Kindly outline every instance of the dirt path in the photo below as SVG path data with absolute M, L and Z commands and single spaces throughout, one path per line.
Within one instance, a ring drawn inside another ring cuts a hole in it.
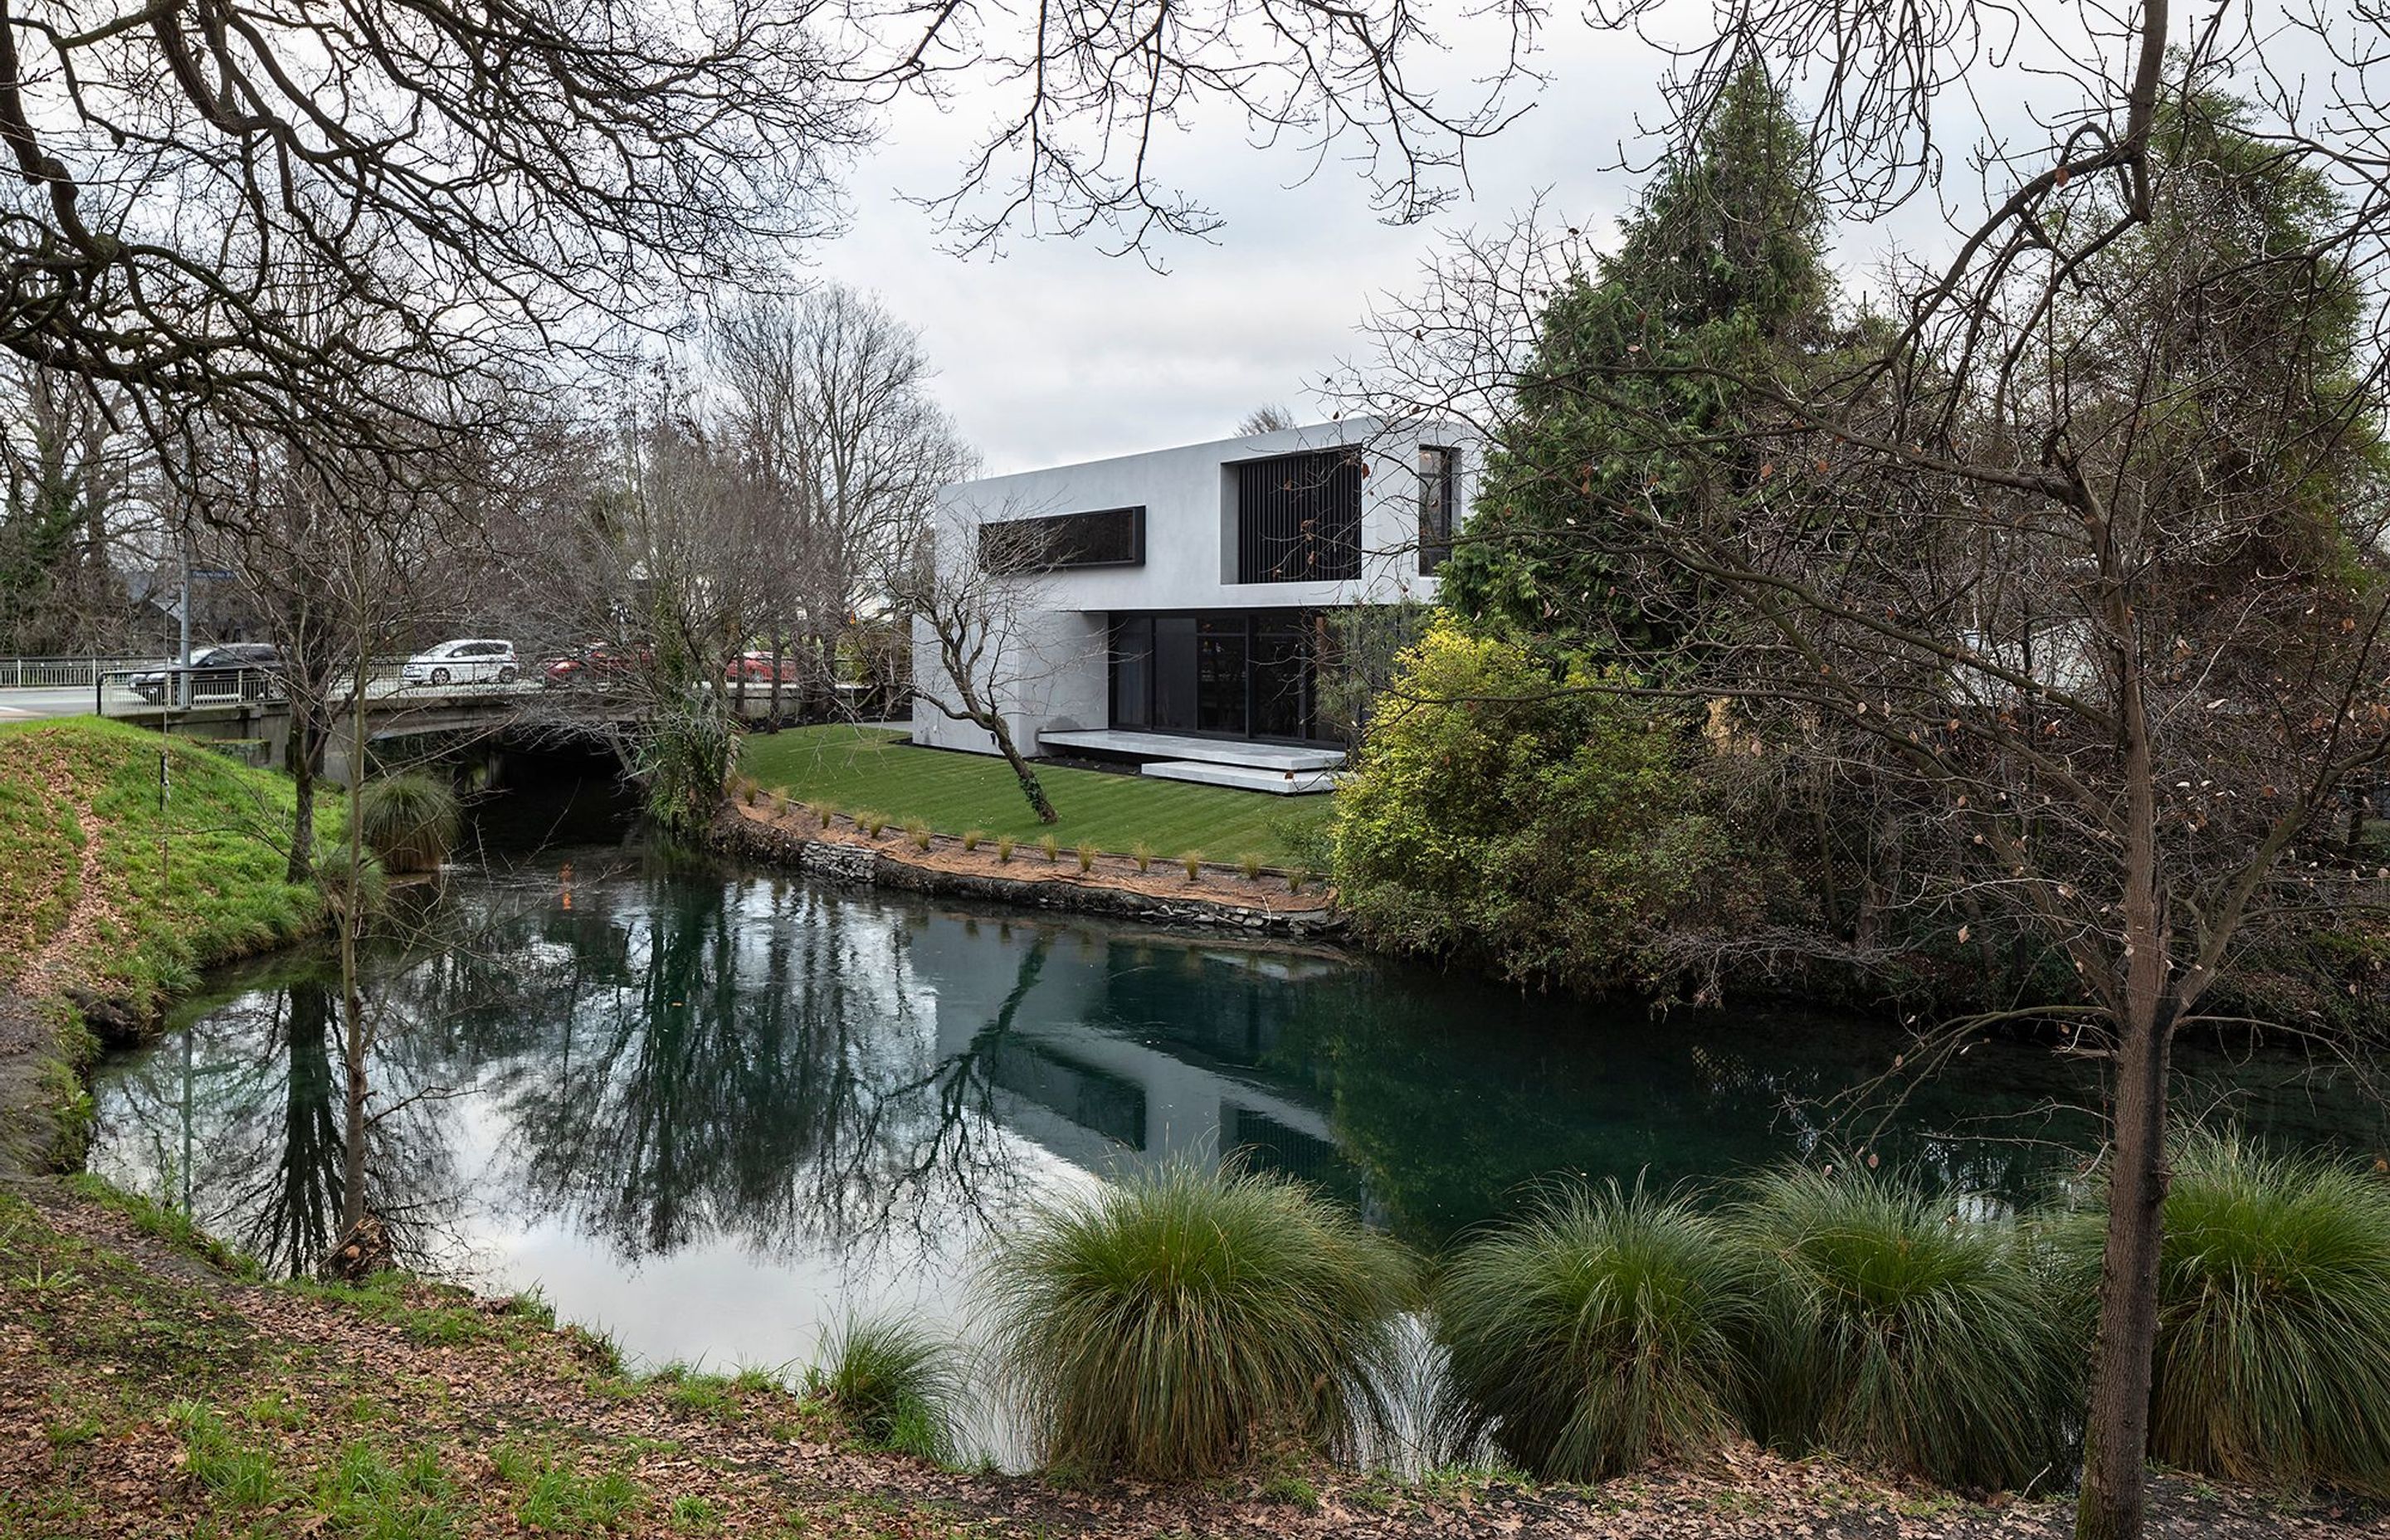
M 342 1293 L 262 1285 L 225 1275 L 62 1186 L 44 1182 L 0 1194 L 0 1534 L 179 1535 L 208 1532 L 501 1535 L 536 1532 L 906 1537 L 1425 1536 L 1595 1536 L 1655 1540 L 2060 1537 L 2068 1528 L 2061 1504 L 1985 1507 L 1869 1481 L 1825 1461 L 1784 1462 L 1755 1452 L 1703 1476 L 1655 1474 L 1586 1490 L 1538 1489 L 1471 1478 L 1412 1485 L 1317 1470 L 1163 1491 L 1121 1483 L 1065 1491 L 1035 1480 L 957 1472 L 848 1444 L 825 1409 L 760 1384 L 626 1380 L 586 1335 L 552 1330 L 520 1308 L 408 1284 Z M 2159 1482 L 2157 1535 L 2241 1540 L 2390 1534 L 2383 1520 L 2167 1479 Z

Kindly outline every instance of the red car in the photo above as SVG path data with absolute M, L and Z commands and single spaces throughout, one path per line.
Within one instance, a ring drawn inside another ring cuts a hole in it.
M 604 687 L 623 679 L 650 662 L 652 654 L 646 648 L 633 649 L 601 642 L 585 648 L 573 655 L 553 659 L 544 665 L 543 682 L 546 688 L 590 684 Z
M 726 666 L 726 678 L 734 683 L 743 679 L 751 683 L 771 684 L 775 671 L 773 656 L 770 652 L 757 650 L 744 653 Z M 778 662 L 777 674 L 781 684 L 792 684 L 801 681 L 802 673 L 798 661 L 792 656 L 783 655 Z

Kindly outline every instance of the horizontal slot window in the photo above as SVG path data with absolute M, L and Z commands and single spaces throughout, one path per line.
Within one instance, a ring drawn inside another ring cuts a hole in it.
M 1139 566 L 1145 561 L 1145 507 L 1140 506 L 988 522 L 979 526 L 979 555 L 983 570 L 1008 571 L 1038 571 L 1093 567 Z

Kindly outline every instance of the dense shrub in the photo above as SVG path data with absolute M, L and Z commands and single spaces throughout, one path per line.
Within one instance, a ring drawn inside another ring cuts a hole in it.
M 2019 1226 L 1967 1219 L 1955 1200 L 1862 1169 L 1834 1174 L 1791 1166 L 1760 1176 L 1728 1220 L 1774 1275 L 1751 1407 L 1755 1431 L 1767 1443 L 1795 1449 L 1819 1447 L 1951 1486 L 1982 1490 L 2025 1487 L 2063 1475 L 2080 1418 L 2082 1349 L 2077 1313 L 2062 1307 L 2053 1280 Z
M 412 873 L 436 870 L 454 846 L 460 824 L 460 806 L 455 792 L 443 782 L 422 773 L 407 773 L 374 779 L 359 789 L 360 834 L 388 873 Z
M 1503 1453 L 1539 1477 L 1589 1482 L 1631 1470 L 1652 1457 L 1701 1459 L 1736 1435 L 1735 1407 L 1744 1379 L 1745 1354 L 1761 1298 L 1760 1270 L 1752 1253 L 1683 1196 L 1663 1197 L 1613 1184 L 1601 1188 L 1556 1187 L 1532 1214 L 1470 1243 L 1450 1265 L 1436 1290 L 1436 1330 L 1448 1354 L 1451 1390 L 1459 1405 L 1461 1445 L 1487 1434 Z
M 2322 1158 L 2277 1156 L 2236 1139 L 2200 1135 L 2182 1143 L 2165 1205 L 2150 1453 L 2167 1465 L 2234 1480 L 2284 1486 L 2323 1482 L 2378 1496 L 2390 1495 L 2390 1190 L 2381 1178 Z M 2103 1216 L 2085 1212 L 2060 1229 L 2060 1245 L 2072 1295 L 2088 1301 L 2099 1285 Z
M 1264 1176 L 1176 1167 L 1047 1203 L 996 1246 L 983 1278 L 990 1340 L 1002 1382 L 1017 1397 L 1028 1434 L 1048 1462 L 1073 1470 L 1176 1478 L 1221 1472 L 1258 1452 L 1288 1447 L 1347 1454 L 1390 1421 L 1386 1392 L 1401 1352 L 1397 1315 L 1413 1297 L 1412 1267 L 1403 1251 L 1307 1187 Z
M 957 1423 L 963 1381 L 952 1347 L 915 1326 L 891 1318 L 850 1317 L 825 1334 L 820 1359 L 808 1376 L 808 1389 L 828 1398 L 854 1434 L 867 1443 L 940 1461 L 952 1459 L 957 1445 Z
M 1395 950 L 1462 956 L 1488 963 L 1510 976 L 1592 989 L 1642 982 L 1650 970 L 1644 948 L 1692 892 L 1697 877 L 1717 853 L 1714 828 L 1693 810 L 1677 763 L 1682 748 L 1667 719 L 1597 687 L 1625 681 L 1576 665 L 1559 672 L 1514 642 L 1474 635 L 1442 619 L 1403 657 L 1400 681 L 1373 721 L 1359 752 L 1357 772 L 1337 795 L 1332 875 L 1363 937 Z

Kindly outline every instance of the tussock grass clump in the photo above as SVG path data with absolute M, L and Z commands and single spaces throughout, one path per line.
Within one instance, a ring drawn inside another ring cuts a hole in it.
M 876 840 L 880 837 L 888 823 L 886 815 L 879 813 L 867 811 L 856 815 L 857 821 L 861 824 L 869 838 Z
M 851 1316 L 824 1335 L 820 1360 L 807 1375 L 808 1390 L 828 1399 L 852 1432 L 868 1444 L 939 1462 L 952 1460 L 957 1446 L 958 1408 L 965 1382 L 951 1345 L 910 1324 L 892 1318 Z
M 380 857 L 368 846 L 358 852 L 353 865 L 351 848 L 345 841 L 320 847 L 315 862 L 315 879 L 328 906 L 335 915 L 368 917 L 379 912 L 389 896 L 389 881 Z
M 2060 1475 L 2070 1462 L 2070 1439 L 2080 1418 L 2080 1340 L 2050 1278 L 2018 1228 L 1960 1218 L 1955 1200 L 1865 1169 L 1833 1174 L 1786 1166 L 1758 1177 L 1729 1221 L 1774 1274 L 1752 1410 L 1757 1433 L 1779 1446 L 1823 1448 L 1950 1486 L 1976 1490 L 2020 1488 Z
M 1147 874 L 1156 853 L 1150 843 L 1139 841 L 1134 847 L 1132 853 L 1138 873 L 1142 875 Z
M 1683 1195 L 1663 1196 L 1613 1184 L 1553 1187 L 1534 1212 L 1470 1243 L 1450 1264 L 1436 1291 L 1435 1329 L 1447 1354 L 1463 1447 L 1488 1434 L 1506 1456 L 1543 1479 L 1589 1483 L 1635 1469 L 1655 1457 L 1698 1462 L 1737 1436 L 1736 1410 L 1763 1290 L 1761 1267 L 1752 1252 Z
M 1246 879 L 1250 882 L 1258 880 L 1264 869 L 1263 860 L 1257 853 L 1248 853 L 1240 856 L 1239 862 L 1240 868 Z
M 1015 841 L 1012 837 L 1007 835 L 998 837 L 996 847 L 996 858 L 1001 863 L 1009 863 L 1012 859 L 1015 848 Z
M 1200 879 L 1204 859 L 1200 853 L 1189 853 L 1181 857 L 1180 863 L 1184 870 L 1187 881 L 1193 882 Z
M 1083 875 L 1090 874 L 1098 853 L 1093 845 L 1082 842 L 1075 850 L 1079 872 Z
M 414 873 L 436 870 L 454 846 L 460 825 L 460 805 L 455 793 L 444 782 L 427 775 L 410 772 L 370 780 L 359 790 L 360 835 L 388 873 Z
M 965 830 L 961 838 L 962 846 L 966 853 L 974 853 L 985 837 L 982 830 L 974 828 Z
M 816 804 L 816 811 L 820 828 L 826 829 L 831 827 L 837 811 L 835 805 L 827 801 Z
M 2390 1189 L 2381 1178 L 2323 1157 L 2279 1155 L 2236 1137 L 2201 1134 L 2181 1142 L 2165 1206 L 2150 1443 L 2152 1457 L 2181 1469 L 2265 1486 L 2297 1487 L 2321 1482 L 2376 1496 L 2390 1495 Z M 2096 1298 L 2104 1227 L 2102 1213 L 2071 1215 L 2057 1237 L 2069 1294 L 2088 1302 Z
M 1038 843 L 1038 848 L 1049 866 L 1058 860 L 1060 847 L 1058 839 L 1050 833 L 1040 837 Z
M 1416 1292 L 1410 1258 L 1307 1187 L 1240 1172 L 1219 1173 L 1179 1166 L 1043 1205 L 994 1250 L 981 1282 L 999 1380 L 1017 1397 L 1026 1431 L 1047 1463 L 1080 1471 L 1175 1479 L 1220 1473 L 1260 1451 L 1296 1446 L 1339 1456 L 1386 1429 L 1401 1347 L 1398 1316 Z
M 906 829 L 907 841 L 916 851 L 926 853 L 931 848 L 932 840 L 932 832 L 926 824 L 916 820 L 907 824 Z

